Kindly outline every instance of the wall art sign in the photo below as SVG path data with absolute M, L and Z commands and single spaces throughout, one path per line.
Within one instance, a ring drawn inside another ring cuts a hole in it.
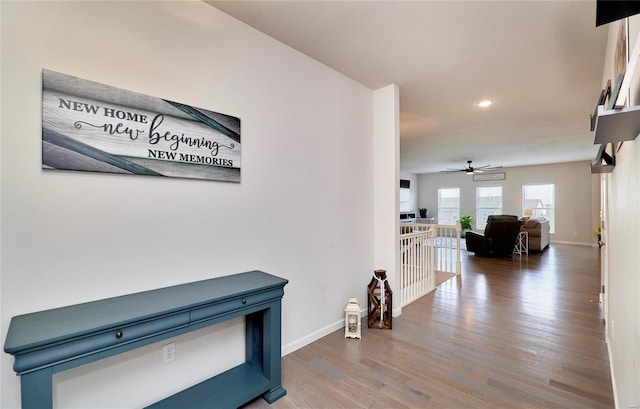
M 42 123 L 42 168 L 47 169 L 58 169 L 218 180 L 240 182 L 241 157 L 240 126 L 239 118 L 163 99 L 148 96 L 47 70 L 43 70 Z

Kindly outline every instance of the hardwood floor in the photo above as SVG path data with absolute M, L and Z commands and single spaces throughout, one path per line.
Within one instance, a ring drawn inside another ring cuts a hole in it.
M 595 248 L 553 244 L 545 253 L 511 258 L 482 258 L 462 251 L 462 275 L 443 283 L 433 292 L 403 309 L 403 314 L 394 321 L 393 330 L 367 329 L 365 323 L 362 340 L 344 340 L 342 329 L 283 358 L 283 385 L 289 394 L 270 406 L 261 399 L 251 402 L 246 408 L 521 408 L 610 408 L 614 407 L 601 307 L 598 301 L 599 284 L 599 251 Z

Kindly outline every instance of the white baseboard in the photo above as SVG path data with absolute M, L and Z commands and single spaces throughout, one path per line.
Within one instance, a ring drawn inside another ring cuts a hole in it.
M 320 329 L 308 335 L 293 341 L 287 344 L 282 346 L 282 356 L 287 355 L 309 344 L 318 340 L 323 337 L 328 335 L 337 330 L 344 328 L 345 323 L 344 319 L 341 319 Z M 361 311 L 362 325 L 367 325 L 367 309 Z M 393 310 L 392 315 L 394 317 L 401 315 L 402 307 Z
M 619 409 L 619 402 L 617 394 L 617 390 L 615 377 L 615 373 L 613 365 L 613 359 L 608 334 L 605 338 L 605 342 L 606 342 L 609 361 L 610 373 L 614 398 L 614 407 Z
M 402 313 L 402 307 L 397 307 L 392 310 L 392 317 L 395 318 L 401 315 Z
M 339 329 L 344 328 L 344 318 L 317 330 L 305 336 L 287 344 L 282 346 L 282 356 L 287 355 Z M 362 322 L 366 325 L 366 321 Z
M 568 245 L 585 246 L 591 247 L 594 244 L 590 242 L 589 243 L 585 242 L 581 242 L 561 241 L 552 241 L 549 243 L 554 244 L 564 244 Z

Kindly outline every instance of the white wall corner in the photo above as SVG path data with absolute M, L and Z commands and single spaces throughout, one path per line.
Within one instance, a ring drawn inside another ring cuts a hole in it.
M 398 246 L 399 234 L 399 178 L 400 174 L 399 157 L 399 89 L 397 85 L 393 84 L 374 91 L 374 124 L 373 128 L 374 146 L 374 269 L 386 269 L 389 282 L 393 291 L 399 293 L 398 285 L 399 281 L 398 276 L 400 259 Z

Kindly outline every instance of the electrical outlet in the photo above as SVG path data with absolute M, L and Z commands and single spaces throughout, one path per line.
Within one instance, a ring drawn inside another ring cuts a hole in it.
M 163 363 L 168 363 L 166 362 L 174 361 L 176 358 L 175 343 L 169 343 L 171 344 L 164 345 L 163 348 Z

